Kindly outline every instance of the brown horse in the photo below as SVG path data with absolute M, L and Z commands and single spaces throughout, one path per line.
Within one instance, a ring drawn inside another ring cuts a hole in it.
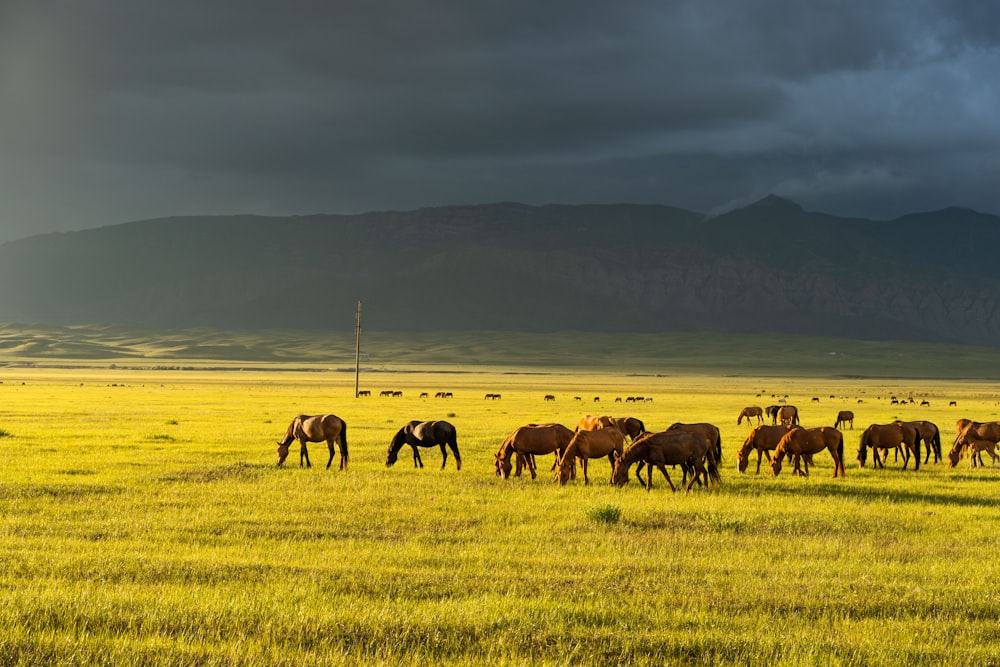
M 326 468 L 329 469 L 335 454 L 333 444 L 338 443 L 341 456 L 340 469 L 345 470 L 348 465 L 348 447 L 346 435 L 346 422 L 332 414 L 327 414 L 319 416 L 299 415 L 293 419 L 288 428 L 284 439 L 277 442 L 277 466 L 281 467 L 288 455 L 290 445 L 294 439 L 300 442 L 300 468 L 305 463 L 306 467 L 311 467 L 307 447 L 307 442 L 327 442 L 330 456 Z
M 976 467 L 978 457 L 979 465 L 982 465 L 981 453 L 985 451 L 989 454 L 992 460 L 991 464 L 995 466 L 1000 458 L 996 451 L 997 443 L 978 437 L 972 430 L 967 430 L 960 439 L 953 447 L 948 456 L 950 467 L 956 467 L 962 456 L 967 450 L 970 454 L 972 467 Z
M 799 424 L 799 416 L 797 408 L 791 405 L 784 405 L 779 408 L 777 412 L 777 420 L 780 424 L 797 425 Z
M 666 479 L 672 491 L 676 491 L 665 466 L 670 465 L 692 466 L 695 472 L 685 491 L 690 489 L 699 475 L 704 478 L 706 486 L 711 483 L 720 484 L 721 480 L 715 459 L 713 449 L 702 436 L 677 430 L 647 434 L 634 443 L 613 464 L 612 483 L 622 487 L 629 481 L 629 468 L 633 463 L 640 462 L 648 466 L 645 485 L 648 492 L 652 487 L 653 466 L 657 467 Z M 637 468 L 636 476 L 642 484 L 642 478 Z
M 915 459 L 915 470 L 919 469 L 920 461 L 920 434 L 914 426 L 900 422 L 894 422 L 889 424 L 872 424 L 863 433 L 860 441 L 857 459 L 860 467 L 864 467 L 867 459 L 867 451 L 869 447 L 873 448 L 873 455 L 874 467 L 884 467 L 884 463 L 879 458 L 878 450 L 885 452 L 890 449 L 895 449 L 902 446 L 902 452 L 904 460 L 903 469 L 906 469 L 912 451 Z
M 719 464 L 722 460 L 722 447 L 720 430 L 715 425 L 708 423 L 695 423 L 687 424 L 678 422 L 673 424 L 667 429 L 668 431 L 679 430 L 704 437 L 715 450 L 715 461 Z
M 775 449 L 780 439 L 793 427 L 785 425 L 764 425 L 753 428 L 738 453 L 738 469 L 742 474 L 748 466 L 750 452 L 755 448 L 758 454 L 756 474 L 760 473 L 762 457 L 766 456 L 767 460 L 771 461 L 770 451 Z
M 843 425 L 845 426 L 849 424 L 852 431 L 853 429 L 854 413 L 851 411 L 839 411 L 834 427 L 839 429 Z
M 511 461 L 512 454 L 517 456 L 517 465 L 515 476 L 520 477 L 523 465 L 526 461 L 532 479 L 536 479 L 536 469 L 533 456 L 555 453 L 558 460 L 573 436 L 573 431 L 560 424 L 529 424 L 517 428 L 505 439 L 495 456 L 496 474 L 507 480 L 510 476 L 512 468 Z
M 797 455 L 804 459 L 804 471 L 800 469 L 796 460 L 795 473 L 804 476 L 808 476 L 809 459 L 805 459 L 806 455 L 811 455 L 826 449 L 830 452 L 834 462 L 834 477 L 845 474 L 843 459 L 844 442 L 842 432 L 832 427 L 804 428 L 796 425 L 787 432 L 778 443 L 771 464 L 772 475 L 776 476 L 781 472 L 783 458 L 789 454 Z
M 588 471 L 588 459 L 606 457 L 613 466 L 615 458 L 623 453 L 625 434 L 615 426 L 611 425 L 597 430 L 583 430 L 576 432 L 566 447 L 561 458 L 556 475 L 559 485 L 564 485 L 573 475 L 575 468 L 575 458 L 580 457 L 585 484 L 589 484 Z
M 916 429 L 920 437 L 927 446 L 927 454 L 926 452 L 924 463 L 928 463 L 932 453 L 937 464 L 942 458 L 942 448 L 939 427 L 932 422 L 923 420 L 918 421 L 900 422 L 911 425 Z
M 748 424 L 752 424 L 752 418 L 756 418 L 758 420 L 757 424 L 762 424 L 764 420 L 764 412 L 762 408 L 757 406 L 744 407 L 737 418 L 737 425 L 741 424 L 743 417 L 747 418 Z
M 611 417 L 603 415 L 599 416 L 589 415 L 584 415 L 578 422 L 573 432 L 578 432 L 584 430 L 595 430 L 603 428 L 616 426 Z
M 637 418 L 631 417 L 617 417 L 612 419 L 612 422 L 629 438 L 634 441 L 647 432 L 643 422 Z

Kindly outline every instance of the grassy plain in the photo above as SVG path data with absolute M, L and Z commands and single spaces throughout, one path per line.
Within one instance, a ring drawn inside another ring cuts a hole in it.
M 829 458 L 820 456 L 810 478 L 738 475 L 733 451 L 749 429 L 734 422 L 739 409 L 788 394 L 808 425 L 831 425 L 840 408 L 857 412 L 856 431 L 846 431 L 848 461 L 852 461 L 862 426 L 895 418 L 929 419 L 941 425 L 947 450 L 956 418 L 1000 418 L 1000 383 L 993 381 L 724 376 L 715 372 L 636 376 L 605 370 L 456 367 L 365 374 L 362 384 L 374 397 L 354 400 L 352 374 L 290 371 L 257 363 L 253 370 L 132 370 L 93 364 L 86 368 L 1 368 L 0 394 L 0 665 L 15 664 L 500 664 L 998 664 L 995 640 L 1000 609 L 998 469 L 947 468 L 943 462 L 901 472 L 898 463 L 880 471 L 849 465 L 846 478 L 833 480 Z M 722 487 L 672 495 L 660 477 L 649 495 L 634 483 L 621 490 L 604 484 L 607 462 L 595 462 L 597 484 L 557 487 L 547 478 L 503 481 L 493 475 L 492 455 L 507 432 L 525 422 L 558 421 L 571 425 L 585 412 L 638 415 L 653 430 L 677 421 L 710 421 L 721 427 L 725 453 Z M 351 457 L 349 471 L 324 470 L 325 446 L 311 445 L 313 466 L 274 468 L 275 445 L 293 415 L 332 411 L 347 420 Z M 441 470 L 438 450 L 422 450 L 426 469 L 414 469 L 406 452 L 391 470 L 383 465 L 388 440 L 401 423 L 412 418 L 447 418 L 457 426 L 464 467 Z M 889 394 L 930 400 L 931 407 L 889 405 Z M 651 395 L 653 402 L 616 405 L 613 398 Z M 441 390 L 455 392 L 452 400 L 417 398 Z M 620 521 L 601 522 L 607 507 L 620 509 Z M 401 389 L 403 398 L 378 398 L 380 389 Z M 486 392 L 501 392 L 500 401 L 483 400 Z

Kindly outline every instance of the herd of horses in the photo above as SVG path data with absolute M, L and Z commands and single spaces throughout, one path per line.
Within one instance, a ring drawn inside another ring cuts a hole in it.
M 537 478 L 536 456 L 554 455 L 551 471 L 560 486 L 576 478 L 578 464 L 585 484 L 590 483 L 589 460 L 607 458 L 611 467 L 610 483 L 621 486 L 629 482 L 629 470 L 636 465 L 635 476 L 648 491 L 652 488 L 653 469 L 659 470 L 672 490 L 677 491 L 666 467 L 681 466 L 686 492 L 696 483 L 707 487 L 720 484 L 719 464 L 723 461 L 720 429 L 709 423 L 675 423 L 662 432 L 649 432 L 637 417 L 582 416 L 573 430 L 559 423 L 529 424 L 518 427 L 504 439 L 494 457 L 495 474 L 503 478 L 520 477 L 526 468 L 532 479 Z M 800 425 L 798 410 L 792 405 L 744 408 L 737 417 L 737 425 L 746 418 L 752 429 L 737 453 L 737 470 L 743 474 L 748 469 L 751 452 L 757 451 L 757 475 L 766 456 L 773 476 L 780 474 L 785 458 L 790 459 L 795 474 L 807 476 L 815 454 L 828 451 L 834 463 L 833 477 L 845 475 L 843 425 L 853 429 L 854 414 L 848 410 L 839 412 L 834 426 L 807 428 Z M 913 458 L 915 471 L 921 465 L 921 443 L 926 443 L 925 465 L 933 454 L 935 464 L 943 460 L 940 429 L 930 421 L 896 421 L 886 424 L 870 424 L 861 435 L 856 459 L 860 467 L 867 465 L 869 448 L 875 468 L 885 468 L 890 451 L 903 460 L 903 470 Z M 339 448 L 341 470 L 348 468 L 347 423 L 333 414 L 313 416 L 297 415 L 289 425 L 284 438 L 278 441 L 277 466 L 284 464 L 293 441 L 300 443 L 300 466 L 311 467 L 307 443 L 327 442 L 329 451 L 328 470 Z M 405 444 L 412 448 L 414 467 L 424 467 L 418 448 L 438 446 L 442 455 L 441 469 L 446 467 L 449 448 L 460 471 L 461 462 L 455 425 L 443 420 L 421 421 L 413 420 L 401 427 L 389 443 L 385 464 L 392 467 Z M 956 424 L 956 438 L 947 458 L 952 468 L 968 453 L 973 466 L 982 465 L 982 453 L 990 455 L 992 466 L 1000 462 L 1000 422 L 976 422 L 961 418 Z M 772 418 L 772 424 L 765 424 L 765 415 Z

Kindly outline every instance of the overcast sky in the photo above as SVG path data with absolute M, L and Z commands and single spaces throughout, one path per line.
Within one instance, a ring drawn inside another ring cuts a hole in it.
M 1 0 L 0 5 L 0 241 L 35 234 L 181 214 L 354 212 L 501 201 L 536 203 L 662 203 L 713 213 L 777 192 L 812 210 L 880 218 L 954 205 L 1000 214 L 1000 3 L 989 0 L 815 0 L 543 1 L 333 0 L 261 2 L 242 0 Z

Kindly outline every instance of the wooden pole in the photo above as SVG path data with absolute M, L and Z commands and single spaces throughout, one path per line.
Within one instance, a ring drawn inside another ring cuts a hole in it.
M 357 306 L 356 329 L 356 358 L 355 381 L 355 398 L 358 398 L 359 388 L 360 356 L 361 315 L 361 302 L 359 299 Z

